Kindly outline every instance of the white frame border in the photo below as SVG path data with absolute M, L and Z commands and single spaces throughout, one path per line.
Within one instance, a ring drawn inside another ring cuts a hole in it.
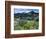
M 21 34 L 32 33 L 42 33 L 42 7 L 38 6 L 27 6 L 15 5 L 11 5 L 11 34 Z M 14 24 L 14 8 L 23 8 L 34 9 L 39 9 L 39 30 L 15 30 L 14 32 L 14 26 L 13 28 Z

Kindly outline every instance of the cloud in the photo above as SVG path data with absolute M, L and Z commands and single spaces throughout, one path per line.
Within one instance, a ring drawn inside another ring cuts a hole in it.
M 39 13 L 39 9 L 25 9 L 19 8 L 15 8 L 14 11 L 14 13 L 24 13 L 22 12 L 27 13 L 32 11 L 32 10 L 37 13 Z

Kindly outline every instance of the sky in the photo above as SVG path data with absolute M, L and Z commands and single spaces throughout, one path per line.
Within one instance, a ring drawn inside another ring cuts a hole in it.
M 25 9 L 19 8 L 15 8 L 14 11 L 14 13 L 24 13 L 22 12 L 27 13 L 33 11 L 37 13 L 39 13 L 39 9 Z

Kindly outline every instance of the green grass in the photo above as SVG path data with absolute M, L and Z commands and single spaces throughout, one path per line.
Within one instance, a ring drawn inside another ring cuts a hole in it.
M 33 20 L 24 20 L 20 19 L 22 20 L 18 19 L 20 20 L 14 19 L 14 30 L 27 30 L 34 29 L 38 29 L 39 23 L 39 21 Z

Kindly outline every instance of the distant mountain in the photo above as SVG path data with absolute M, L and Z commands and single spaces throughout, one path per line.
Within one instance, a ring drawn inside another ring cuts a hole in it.
M 33 14 L 38 14 L 40 13 L 36 13 L 33 11 L 26 13 L 22 12 L 24 13 L 17 13 L 13 15 L 16 16 L 25 16 L 23 17 L 27 16 L 31 16 Z
M 31 11 L 29 13 L 35 14 L 37 12 Z

